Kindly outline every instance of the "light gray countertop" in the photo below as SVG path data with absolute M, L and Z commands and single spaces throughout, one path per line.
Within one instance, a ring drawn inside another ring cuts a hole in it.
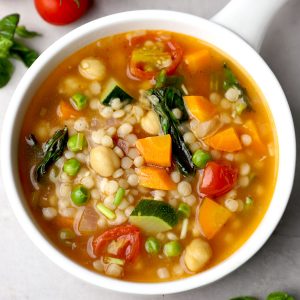
M 230 275 L 206 287 L 175 295 L 145 297 L 130 295 L 124 295 L 95 287 L 79 280 L 61 269 L 48 260 L 33 244 L 24 232 L 13 214 L 3 190 L 2 182 L 0 180 L 0 299 L 6 300 L 19 299 L 47 300 L 52 299 L 58 300 L 77 299 L 121 299 L 125 300 L 146 298 L 155 299 L 173 299 L 224 300 L 243 294 L 255 295 L 263 298 L 268 292 L 279 289 L 289 291 L 300 298 L 300 166 L 298 161 L 296 172 L 295 184 L 288 207 L 279 225 L 272 236 L 263 248 L 249 261 Z M 42 51 L 64 34 L 76 27 L 88 21 L 104 15 L 127 10 L 146 9 L 167 9 L 188 12 L 199 16 L 208 18 L 225 5 L 229 0 L 111 0 L 96 0 L 93 9 L 85 16 L 77 22 L 65 27 L 56 27 L 43 22 L 36 13 L 32 1 L 28 0 L 0 0 L 0 17 L 12 13 L 17 12 L 21 14 L 21 22 L 30 28 L 43 33 L 42 37 L 29 41 L 35 48 Z M 300 23 L 300 0 L 291 0 L 275 17 L 268 31 L 262 48 L 261 55 L 269 65 L 281 83 L 286 94 L 291 108 L 295 123 L 297 137 L 300 131 Z M 2 127 L 3 117 L 13 92 L 18 82 L 27 70 L 18 62 L 13 78 L 5 88 L 0 90 L 0 127 Z

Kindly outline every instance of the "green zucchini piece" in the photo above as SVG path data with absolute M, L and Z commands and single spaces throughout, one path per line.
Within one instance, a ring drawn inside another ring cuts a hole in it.
M 178 222 L 178 218 L 177 214 L 175 210 L 172 206 L 167 203 L 163 201 L 152 200 L 142 199 L 135 208 L 131 214 L 129 218 L 129 222 L 134 225 L 138 227 L 146 233 L 149 234 L 156 234 L 160 232 L 164 232 L 172 229 Z
M 125 101 L 129 103 L 132 101 L 133 97 L 131 96 L 120 87 L 120 85 L 115 79 L 111 78 L 112 79 L 109 79 L 104 88 L 104 89 L 101 94 L 100 100 L 102 104 L 109 106 L 112 99 L 119 98 L 121 102 L 125 102 Z

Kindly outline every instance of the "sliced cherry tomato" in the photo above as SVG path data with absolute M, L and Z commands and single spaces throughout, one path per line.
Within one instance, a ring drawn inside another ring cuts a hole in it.
M 42 18 L 46 21 L 52 24 L 59 25 L 64 25 L 73 22 L 81 17 L 86 11 L 91 4 L 91 0 L 35 0 L 35 5 L 37 10 Z
M 133 49 L 130 60 L 129 67 L 130 73 L 135 77 L 139 79 L 145 80 L 149 80 L 155 77 L 156 74 L 162 69 L 166 69 L 166 74 L 171 75 L 175 72 L 177 67 L 182 59 L 183 51 L 179 44 L 175 41 L 171 39 L 166 40 L 154 34 L 146 34 L 146 35 L 134 37 L 131 41 L 131 45 Z M 163 60 L 162 56 L 168 56 L 171 60 L 169 65 L 165 67 L 162 64 L 161 68 L 154 65 L 158 62 L 158 60 Z M 142 47 L 146 47 L 146 42 L 151 42 L 155 45 L 158 45 L 164 49 L 156 50 L 151 48 L 143 50 Z M 140 50 L 142 50 L 139 54 L 140 59 L 135 58 L 135 53 Z M 144 59 L 143 59 L 143 51 L 144 53 Z M 153 59 L 153 62 L 149 61 Z
M 93 248 L 94 254 L 98 257 L 105 254 L 107 247 L 109 243 L 115 240 L 118 242 L 122 242 L 120 247 L 116 256 L 119 258 L 123 259 L 127 262 L 133 262 L 138 255 L 140 251 L 141 237 L 140 230 L 136 226 L 130 225 L 122 225 L 109 230 L 108 230 L 96 238 L 93 242 Z
M 202 180 L 199 186 L 201 196 L 202 195 L 212 197 L 217 197 L 222 195 L 228 192 L 233 188 L 236 183 L 238 175 L 238 170 L 234 166 L 218 163 L 211 161 L 206 164 L 203 175 Z

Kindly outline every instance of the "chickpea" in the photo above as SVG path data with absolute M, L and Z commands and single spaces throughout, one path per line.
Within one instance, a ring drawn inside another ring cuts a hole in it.
M 205 264 L 209 261 L 212 255 L 212 250 L 208 242 L 200 238 L 195 238 L 186 248 L 186 249 L 184 257 L 184 261 L 186 266 L 190 271 L 195 272 L 196 272 L 203 268 Z
M 158 118 L 155 112 L 151 111 L 149 111 L 141 120 L 141 126 L 145 132 L 146 131 L 149 134 L 154 135 L 158 135 L 160 131 L 160 123 Z
M 100 176 L 107 177 L 112 176 L 112 175 L 116 170 L 120 168 L 120 159 L 115 153 L 112 149 L 104 146 L 98 146 L 94 148 L 93 148 L 90 153 L 90 162 L 91 166 Z
M 79 71 L 82 76 L 88 79 L 93 80 L 103 80 L 105 76 L 106 70 L 106 68 L 104 64 L 101 60 L 91 57 L 82 60 L 79 65 Z

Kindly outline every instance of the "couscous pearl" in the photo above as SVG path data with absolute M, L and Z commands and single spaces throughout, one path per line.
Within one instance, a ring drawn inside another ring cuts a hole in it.
M 106 178 L 102 178 L 100 182 L 101 183 L 97 183 L 99 187 L 101 192 L 104 193 L 106 184 L 108 183 L 108 179 Z
M 149 189 L 145 187 L 141 186 L 138 186 L 138 191 L 143 194 L 147 194 L 149 191 Z
M 240 166 L 240 167 L 239 171 L 240 175 L 244 176 L 249 174 L 250 173 L 250 169 L 251 169 L 249 164 L 247 163 L 242 163 Z
M 94 181 L 92 177 L 90 176 L 86 177 L 84 177 L 81 181 L 81 182 L 86 188 L 90 189 L 94 187 Z
M 93 81 L 89 86 L 90 92 L 94 95 L 98 95 L 101 91 L 101 86 L 99 82 L 95 81 Z
M 250 146 L 252 142 L 252 138 L 251 136 L 247 134 L 242 134 L 244 135 L 240 135 L 242 136 L 240 137 L 242 142 L 244 146 Z
M 166 237 L 167 235 L 167 239 L 172 240 L 178 240 L 178 238 L 176 234 L 172 232 L 167 232 Z
M 186 132 L 183 136 L 185 143 L 189 144 L 193 144 L 196 140 L 196 139 L 193 133 L 191 132 Z
M 221 97 L 218 93 L 214 92 L 209 95 L 209 99 L 212 103 L 216 105 L 221 101 Z
M 112 263 L 108 265 L 105 271 L 105 273 L 109 276 L 114 277 L 116 278 L 121 277 L 124 272 L 123 267 L 117 264 Z
M 123 124 L 118 128 L 117 133 L 119 137 L 124 137 L 130 133 L 132 132 L 133 128 L 133 126 L 132 125 L 128 123 L 125 123 Z
M 113 151 L 121 158 L 125 157 L 124 156 L 124 154 L 122 150 L 122 149 L 117 146 L 113 148 Z
M 196 203 L 196 197 L 193 195 L 188 195 L 190 196 L 183 197 L 182 200 L 189 205 L 192 206 Z
M 165 240 L 166 238 L 165 234 L 161 232 L 159 232 L 158 234 L 157 232 L 156 238 L 161 241 Z
M 181 178 L 180 173 L 177 171 L 173 171 L 171 174 L 171 178 L 174 183 L 179 183 Z
M 129 206 L 125 209 L 124 213 L 125 212 L 126 217 L 129 217 L 134 209 L 134 206 Z
M 134 203 L 134 197 L 130 194 L 128 194 L 127 197 L 127 199 L 130 204 Z
M 129 202 L 125 199 L 123 199 L 120 204 L 119 203 L 118 209 L 123 210 L 124 210 L 129 206 Z
M 76 208 L 68 207 L 64 208 L 63 208 L 59 210 L 59 214 L 64 217 L 69 218 L 74 218 L 74 215 L 75 217 L 77 211 Z
M 170 198 L 172 199 L 168 199 L 170 200 L 168 201 L 170 205 L 176 208 L 178 205 L 178 199 L 174 198 Z M 161 200 L 159 199 L 153 199 L 156 200 Z
M 100 110 L 100 114 L 103 118 L 107 119 L 111 118 L 113 113 L 113 109 L 110 107 L 105 107 Z
M 227 99 L 223 98 L 220 103 L 221 107 L 224 109 L 230 109 L 231 108 L 231 104 Z
M 231 199 L 226 199 L 224 205 L 225 203 L 225 207 L 232 212 L 236 212 L 238 209 L 239 205 L 237 200 Z
M 234 154 L 230 153 L 228 153 L 224 155 L 224 158 L 229 161 L 233 161 L 234 159 Z
M 133 174 L 128 177 L 128 181 L 129 185 L 133 186 L 137 186 L 139 182 L 139 179 L 137 175 L 135 174 Z
M 121 166 L 123 169 L 127 169 L 131 168 L 131 167 L 133 163 L 132 159 L 131 159 L 128 157 L 123 157 L 121 160 Z
M 55 166 L 59 167 L 57 168 L 62 168 L 63 165 L 65 160 L 64 157 L 59 158 L 55 163 Z
M 114 110 L 118 110 L 121 109 L 122 105 L 122 104 L 119 98 L 116 98 L 112 99 L 110 104 L 112 109 Z
M 172 198 L 179 199 L 181 197 L 180 193 L 176 190 L 171 191 L 169 192 L 169 196 Z
M 137 137 L 135 134 L 130 134 L 126 136 L 125 139 L 129 144 L 131 146 L 135 146 L 135 144 L 138 138 Z
M 220 113 L 220 121 L 225 124 L 229 124 L 231 122 L 231 118 L 229 114 L 225 112 L 221 112 L 223 113 Z
M 131 125 L 135 125 L 137 123 L 137 119 L 133 116 L 132 117 L 128 119 L 128 121 Z
M 114 196 L 113 195 L 109 195 L 111 196 L 106 197 L 103 202 L 104 202 L 104 205 L 110 209 L 114 210 L 115 209 L 115 205 L 113 204 L 114 200 Z
M 101 229 L 103 229 L 107 227 L 107 222 L 105 218 L 103 217 L 104 218 L 99 218 L 97 222 L 98 227 Z
M 227 99 L 232 102 L 234 102 L 238 100 L 241 94 L 241 93 L 240 89 L 239 89 L 235 87 L 231 88 L 230 88 L 226 91 L 225 95 L 226 99 Z
M 134 159 L 140 155 L 138 150 L 135 148 L 131 148 L 128 152 L 128 157 L 129 157 L 134 160 Z
M 140 167 L 144 164 L 144 158 L 142 156 L 138 156 L 134 159 L 134 163 L 135 167 L 139 168 Z
M 177 189 L 180 195 L 181 194 L 183 196 L 188 196 L 192 193 L 192 189 L 191 184 L 185 181 L 183 181 L 178 184 Z
M 127 218 L 125 214 L 122 210 L 117 209 L 115 212 L 116 216 L 117 217 L 113 220 L 108 220 L 108 223 L 111 225 L 119 225 L 127 221 Z
M 238 183 L 240 187 L 246 187 L 248 186 L 250 181 L 249 178 L 250 177 L 244 176 L 243 176 L 239 178 Z
M 87 129 L 88 128 L 88 124 L 85 118 L 81 118 L 77 120 L 74 123 L 74 129 L 77 131 L 81 132 Z
M 176 276 L 180 276 L 184 274 L 184 270 L 180 264 L 175 264 L 177 265 L 174 265 L 172 270 L 173 272 Z
M 114 114 L 112 115 L 114 119 L 115 118 L 116 119 L 124 117 L 125 113 L 123 110 L 118 110 L 112 113 Z
M 237 191 L 233 189 L 234 190 L 229 191 L 226 195 L 225 193 L 225 198 L 228 199 L 232 199 L 236 198 L 237 194 Z
M 101 144 L 102 137 L 104 136 L 104 130 L 102 129 L 98 129 L 100 130 L 94 131 L 92 132 L 91 137 L 93 142 L 97 144 Z
M 55 208 L 49 207 L 45 207 L 47 208 L 42 208 L 42 212 L 44 217 L 45 218 L 49 220 L 55 218 L 57 215 L 57 210 Z
M 72 181 L 70 177 L 71 176 L 69 176 L 64 172 L 63 171 L 60 175 L 60 178 L 61 182 L 68 183 Z
M 172 108 L 172 112 L 176 119 L 180 119 L 182 116 L 182 111 L 180 109 L 176 108 L 174 108 L 173 110 Z
M 104 135 L 101 139 L 101 144 L 106 147 L 112 148 L 114 145 L 113 146 L 113 141 L 111 137 L 107 135 Z
M 170 277 L 170 274 L 167 268 L 161 268 L 157 269 L 157 274 L 160 279 L 165 279 Z
M 201 235 L 201 233 L 198 227 L 199 226 L 194 226 L 192 230 L 192 233 L 193 237 L 200 237 Z
M 221 152 L 217 150 L 214 150 L 214 149 L 210 151 L 210 153 L 213 159 L 217 160 L 221 158 Z
M 132 105 L 131 104 L 127 104 L 124 108 L 125 113 L 126 112 L 130 112 L 132 109 Z
M 87 159 L 87 156 L 84 154 L 82 153 L 78 153 L 77 152 L 76 157 L 81 163 L 85 163 Z
M 114 194 L 117 191 L 119 187 L 118 182 L 114 180 L 112 180 L 108 182 L 105 187 L 105 192 L 110 195 Z
M 196 152 L 199 148 L 200 150 L 200 143 L 196 142 L 197 143 L 190 144 L 189 147 L 192 153 Z
M 164 200 L 162 199 L 166 196 L 166 192 L 161 190 L 155 190 L 151 192 L 151 194 L 155 200 Z
M 101 195 L 99 191 L 97 190 L 99 189 L 94 188 L 96 189 L 92 189 L 91 192 L 91 196 L 93 199 L 97 199 L 101 197 Z
M 125 189 L 127 189 L 129 185 L 127 181 L 125 179 L 121 178 L 120 180 L 119 178 L 118 184 L 119 182 L 119 186 Z
M 110 127 L 106 130 L 106 134 L 110 136 L 112 136 L 116 134 L 117 129 L 114 127 Z
M 64 155 L 66 159 L 69 159 L 74 157 L 75 155 L 72 151 L 66 150 L 68 151 L 65 151 Z
M 139 106 L 134 106 L 133 109 L 133 111 L 137 118 L 141 118 L 144 114 L 144 110 Z
M 68 197 L 70 195 L 71 191 L 71 186 L 67 184 L 63 183 L 60 185 L 59 192 L 60 196 L 63 197 Z
M 113 174 L 112 177 L 116 179 L 117 178 L 121 178 L 119 177 L 123 176 L 124 172 L 123 169 L 119 168 L 121 169 L 116 170 Z

